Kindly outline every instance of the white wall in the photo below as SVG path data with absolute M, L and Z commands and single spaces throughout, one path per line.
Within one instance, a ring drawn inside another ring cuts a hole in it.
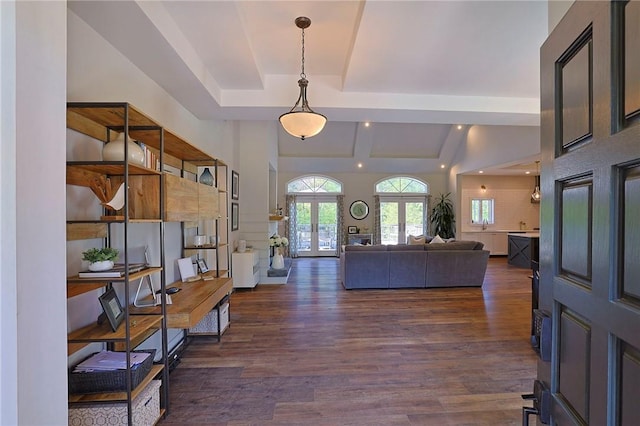
M 531 176 L 522 177 L 512 176 L 476 176 L 461 176 L 461 214 L 457 217 L 456 226 L 458 236 L 460 232 L 475 232 L 481 229 L 481 225 L 471 223 L 470 216 L 470 199 L 475 198 L 494 198 L 494 209 L 495 223 L 487 226 L 487 230 L 520 230 L 520 221 L 526 223 L 526 229 L 530 230 L 540 225 L 540 205 L 531 203 L 530 196 L 535 185 L 535 178 Z M 480 185 L 485 185 L 486 192 L 481 191 Z
M 16 52 L 15 48 L 16 34 L 15 2 L 0 2 L 0 141 L 0 186 L 2 190 L 0 194 L 0 295 L 0 367 L 0 424 L 6 425 L 17 424 L 18 415 L 17 388 L 17 368 L 18 364 L 16 348 L 17 344 L 17 313 L 16 228 L 16 115 L 15 107 L 16 85 Z
M 374 215 L 373 213 L 375 184 L 380 180 L 398 175 L 397 174 L 371 173 L 331 173 L 323 175 L 337 180 L 343 183 L 344 199 L 344 226 L 356 226 L 362 229 L 366 227 L 372 232 L 374 223 Z M 440 174 L 407 174 L 410 176 L 426 182 L 429 186 L 430 194 L 433 196 L 448 192 L 447 187 L 447 176 L 444 172 Z M 280 206 L 284 206 L 285 202 L 286 186 L 292 180 L 306 175 L 305 174 L 293 173 L 278 173 L 278 202 Z M 370 211 L 369 215 L 364 219 L 360 220 L 356 220 L 351 217 L 349 213 L 349 207 L 352 202 L 357 200 L 363 200 L 369 205 Z
M 2 86 L 2 137 L 2 344 L 2 424 L 47 425 L 67 425 L 66 332 L 65 204 L 65 151 L 61 145 L 65 138 L 66 63 L 66 2 L 16 2 L 13 16 L 12 5 L 2 4 Z M 11 77 L 4 74 L 6 67 L 15 67 L 15 99 L 5 85 Z M 15 220 L 15 236 L 6 228 Z M 15 53 L 6 45 L 15 40 Z M 5 252 L 15 250 L 15 260 Z M 10 130 L 15 124 L 15 140 Z M 9 28 L 13 22 L 16 29 Z
M 270 163 L 277 164 L 277 123 L 273 121 L 246 121 L 236 123 L 235 142 L 238 146 L 237 169 L 240 183 L 239 194 L 239 200 L 230 200 L 239 204 L 239 230 L 232 233 L 231 238 L 234 248 L 238 239 L 245 239 L 248 245 L 259 251 L 261 271 L 261 275 L 266 277 L 266 272 L 269 266 L 269 250 L 268 239 L 270 231 L 269 212 L 269 191 Z
M 465 173 L 472 172 L 491 167 L 513 165 L 528 161 L 532 161 L 540 155 L 540 127 L 526 126 L 495 126 L 477 125 L 469 128 L 466 139 L 460 146 L 449 171 L 448 182 L 448 190 L 452 193 L 451 198 L 454 203 L 457 218 L 461 217 L 461 181 L 459 177 Z

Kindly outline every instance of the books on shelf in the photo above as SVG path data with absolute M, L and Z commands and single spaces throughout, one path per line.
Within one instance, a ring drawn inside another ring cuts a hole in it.
M 125 264 L 114 264 L 114 266 L 112 269 L 101 271 L 90 271 L 88 270 L 79 272 L 78 275 L 79 278 L 119 278 L 124 277 L 125 273 Z M 138 272 L 148 267 L 147 263 L 129 263 L 129 274 L 133 273 Z
M 142 148 L 144 155 L 144 166 L 150 169 L 160 171 L 159 158 L 158 154 L 152 150 L 143 143 L 137 140 L 138 145 Z

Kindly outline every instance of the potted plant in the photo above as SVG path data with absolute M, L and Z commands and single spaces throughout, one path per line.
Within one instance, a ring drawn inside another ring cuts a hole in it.
M 119 251 L 115 248 L 106 247 L 104 248 L 92 248 L 83 252 L 83 260 L 90 262 L 89 269 L 91 271 L 100 271 L 112 269 L 114 265 L 114 261 L 118 258 Z
M 449 198 L 450 193 L 445 194 L 440 194 L 440 195 L 431 211 L 430 221 L 434 226 L 433 231 L 435 235 L 438 235 L 442 238 L 453 238 L 455 235 L 455 216 L 453 204 Z

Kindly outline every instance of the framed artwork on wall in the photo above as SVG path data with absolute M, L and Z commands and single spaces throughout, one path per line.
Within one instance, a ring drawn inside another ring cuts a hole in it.
M 231 230 L 234 231 L 238 230 L 239 226 L 239 204 L 237 203 L 232 203 L 231 206 Z
M 231 198 L 235 200 L 239 200 L 239 176 L 238 172 L 232 170 L 231 187 Z

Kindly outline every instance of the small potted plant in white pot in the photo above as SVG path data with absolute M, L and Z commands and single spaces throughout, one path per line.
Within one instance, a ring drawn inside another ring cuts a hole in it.
M 83 260 L 90 262 L 89 269 L 91 271 L 102 271 L 112 269 L 114 265 L 114 261 L 118 258 L 119 250 L 108 247 L 103 248 L 92 248 L 83 252 Z

